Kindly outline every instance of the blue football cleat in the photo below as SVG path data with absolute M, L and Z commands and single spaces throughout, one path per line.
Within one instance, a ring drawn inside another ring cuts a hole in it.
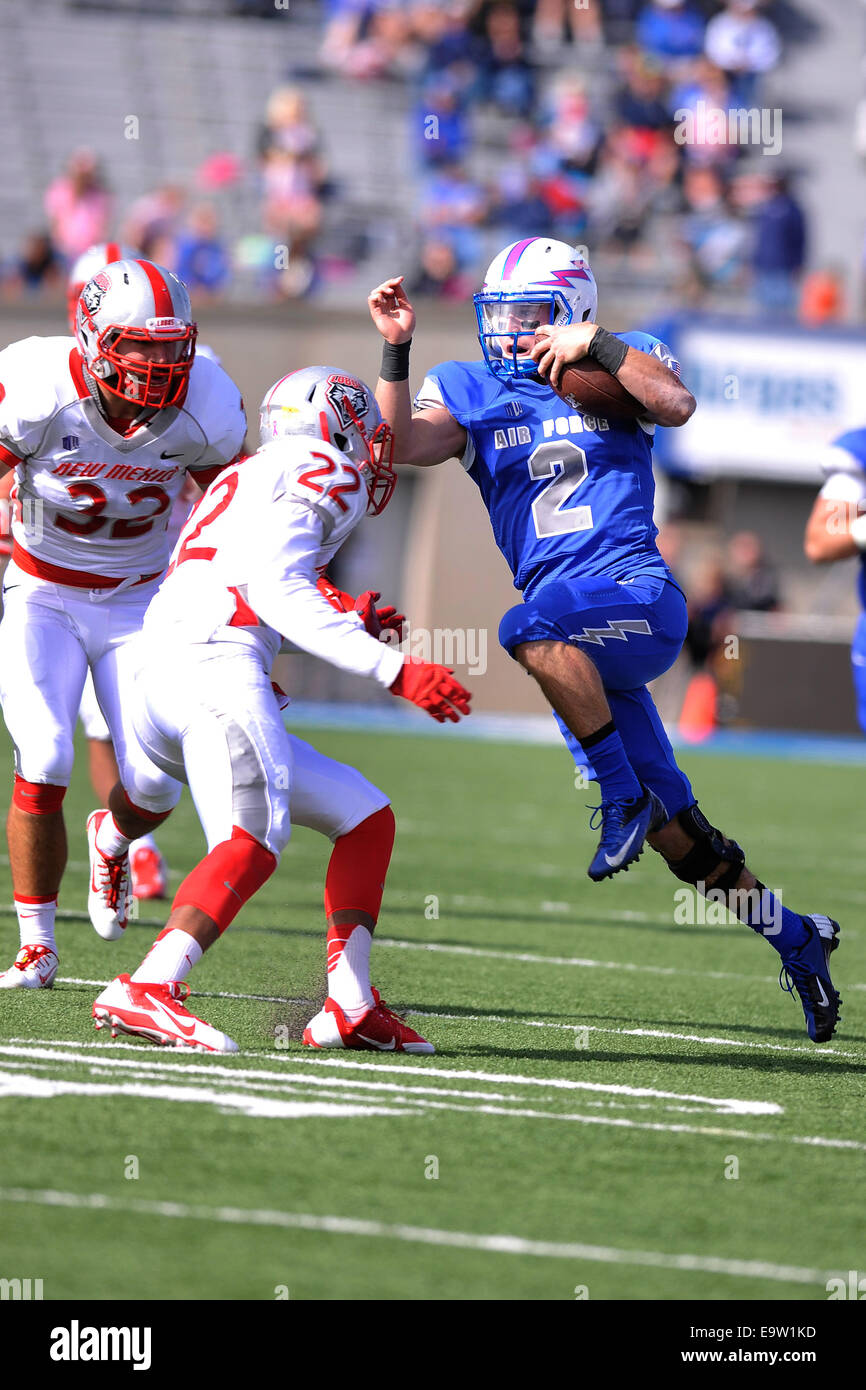
M 662 801 L 650 790 L 645 787 L 643 797 L 631 800 L 605 800 L 594 810 L 601 813 L 601 838 L 595 855 L 588 870 L 589 877 L 595 881 L 601 881 L 624 869 L 641 856 L 646 834 L 661 827 L 669 818 Z M 591 817 L 590 828 L 596 828 Z
M 830 979 L 829 968 L 829 956 L 838 945 L 839 923 L 820 913 L 802 917 L 808 932 L 807 940 L 803 945 L 784 954 L 779 985 L 792 995 L 796 989 L 802 1003 L 809 1037 L 815 1042 L 826 1042 L 832 1038 L 838 1019 L 842 1002 Z

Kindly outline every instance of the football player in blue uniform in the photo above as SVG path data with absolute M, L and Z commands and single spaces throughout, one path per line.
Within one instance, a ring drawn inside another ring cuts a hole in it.
M 851 656 L 858 722 L 866 735 L 866 426 L 844 432 L 827 448 L 821 460 L 825 481 L 812 509 L 806 529 L 804 547 L 806 555 L 813 563 L 822 564 L 859 556 L 858 595 L 863 610 L 856 626 L 852 645 Z
M 416 316 L 398 277 L 386 281 L 368 296 L 372 319 L 385 340 L 377 400 L 395 435 L 396 461 L 428 467 L 457 456 L 481 492 L 498 543 L 523 597 L 501 620 L 499 642 L 536 679 L 552 708 L 575 761 L 600 783 L 601 838 L 588 872 L 594 881 L 608 878 L 637 859 L 646 841 L 661 854 L 677 878 L 722 901 L 781 954 L 784 988 L 798 991 L 812 1041 L 831 1039 L 842 1003 L 830 979 L 828 959 L 837 942 L 839 924 L 821 913 L 803 917 L 786 907 L 746 868 L 744 851 L 702 816 L 686 775 L 680 770 L 646 685 L 673 665 L 687 630 L 685 598 L 657 549 L 653 513 L 652 437 L 656 426 L 680 426 L 696 407 L 669 349 L 645 332 L 611 333 L 596 324 L 597 290 L 590 266 L 575 249 L 544 236 L 508 245 L 493 261 L 475 303 L 482 358 L 441 363 L 428 374 L 413 404 L 409 389 L 409 354 Z M 554 391 L 564 366 L 586 357 L 606 368 L 647 410 L 638 421 L 598 417 L 569 404 Z

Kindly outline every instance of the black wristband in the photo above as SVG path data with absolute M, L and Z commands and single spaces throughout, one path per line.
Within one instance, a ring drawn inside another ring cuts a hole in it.
M 628 351 L 628 345 L 614 335 L 603 328 L 599 327 L 589 345 L 586 353 L 614 376 L 622 364 Z
M 380 373 L 380 379 L 389 382 L 401 382 L 409 379 L 409 360 L 411 343 L 411 339 L 405 343 L 395 344 L 385 341 L 383 345 Z

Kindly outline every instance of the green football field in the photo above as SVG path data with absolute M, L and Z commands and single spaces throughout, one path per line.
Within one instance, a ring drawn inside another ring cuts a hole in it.
M 0 992 L 0 1277 L 42 1278 L 45 1298 L 246 1299 L 827 1299 L 827 1278 L 866 1268 L 863 1219 L 866 942 L 864 931 L 862 768 L 694 754 L 683 759 L 708 816 L 747 847 L 750 864 L 790 907 L 837 916 L 843 927 L 833 973 L 846 1005 L 835 1040 L 820 1048 L 807 1039 L 800 1002 L 779 990 L 776 953 L 741 924 L 677 921 L 676 881 L 654 854 L 601 886 L 585 877 L 594 844 L 585 806 L 597 793 L 575 787 L 572 763 L 560 749 L 416 735 L 304 732 L 325 752 L 354 763 L 392 794 L 399 833 L 373 957 L 373 977 L 385 999 L 436 1044 L 436 1057 L 308 1051 L 298 1038 L 324 995 L 322 888 L 328 843 L 299 830 L 277 873 L 193 974 L 190 1007 L 239 1041 L 237 1057 L 185 1053 L 94 1032 L 89 1010 L 102 981 L 136 966 L 167 914 L 167 904 L 146 904 L 120 944 L 102 942 L 87 922 L 85 815 L 94 806 L 81 759 L 66 801 L 71 861 L 61 896 L 60 975 L 54 991 Z M 203 839 L 188 796 L 161 834 L 175 886 L 201 855 Z M 17 942 L 6 859 L 1 964 L 11 963 Z

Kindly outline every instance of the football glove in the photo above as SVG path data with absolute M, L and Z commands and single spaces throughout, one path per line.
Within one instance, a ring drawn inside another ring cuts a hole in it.
M 453 672 L 448 668 L 432 663 L 423 662 L 415 658 L 407 658 L 396 679 L 390 687 L 391 692 L 409 700 L 427 712 L 440 724 L 447 720 L 457 723 L 461 715 L 469 715 L 471 693 L 453 678 Z
M 403 625 L 406 615 L 399 614 L 393 606 L 386 606 L 380 609 L 375 609 L 375 603 L 381 596 L 378 592 L 367 591 L 355 598 L 339 589 L 323 574 L 317 582 L 317 588 L 337 611 L 358 613 L 368 634 L 378 639 L 383 631 L 396 631 L 398 645 L 403 639 Z

